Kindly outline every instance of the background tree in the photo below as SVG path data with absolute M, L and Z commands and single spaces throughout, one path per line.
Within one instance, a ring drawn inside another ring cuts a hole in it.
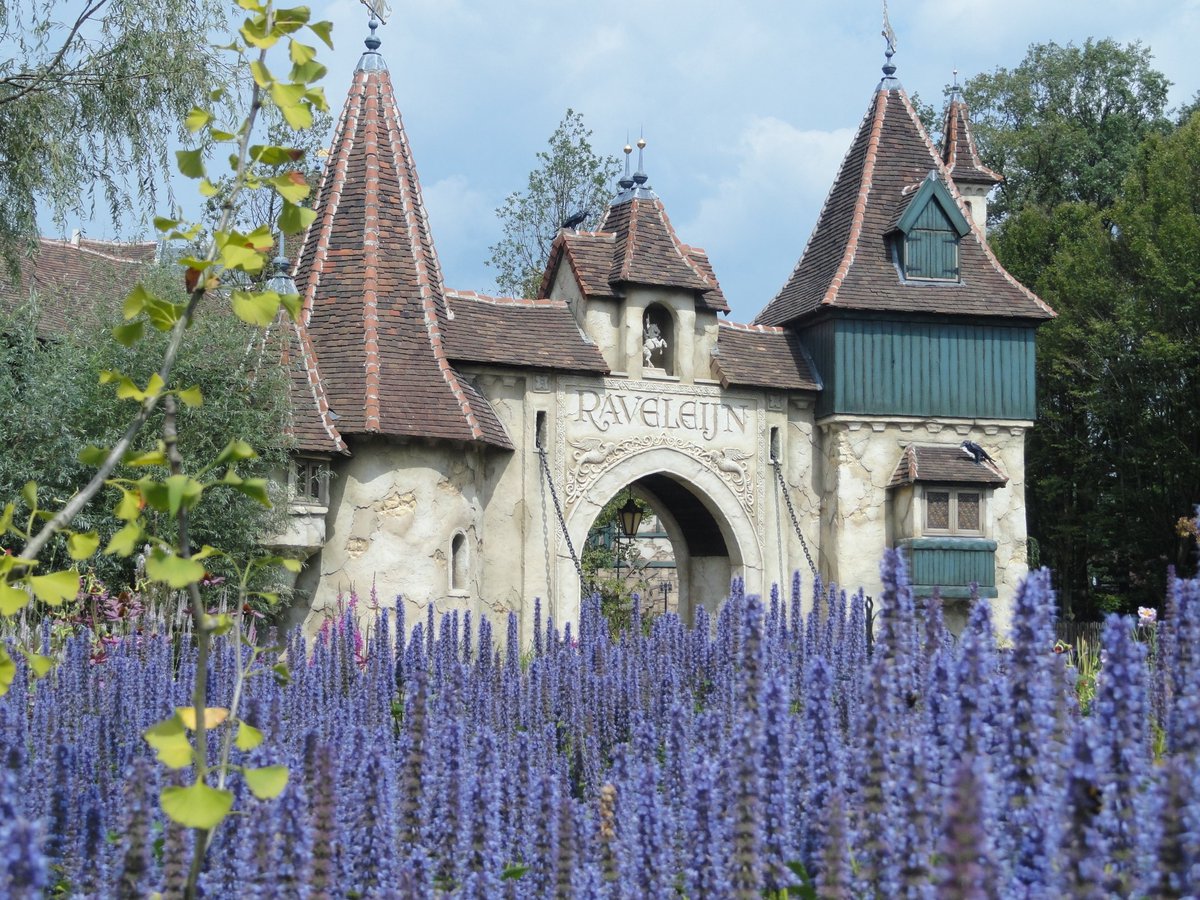
M 1082 45 L 1032 44 L 1024 60 L 1014 69 L 999 68 L 967 80 L 963 92 L 973 114 L 975 136 L 985 162 L 1006 177 L 988 211 L 996 222 L 1032 204 L 1048 207 L 1076 199 L 1103 208 L 1110 206 L 1143 137 L 1169 127 L 1165 112 L 1169 80 L 1151 66 L 1151 51 L 1137 42 L 1123 46 L 1110 39 L 1088 40 Z
M 591 229 L 597 225 L 613 193 L 613 185 L 621 169 L 615 156 L 601 157 L 594 152 L 590 142 L 592 131 L 586 128 L 581 114 L 569 108 L 548 141 L 550 148 L 537 153 L 538 167 L 529 173 L 526 191 L 513 192 L 496 211 L 504 237 L 492 247 L 488 265 L 497 270 L 496 283 L 500 293 L 531 297 L 536 295 L 552 243 L 563 221 L 578 211 L 586 210 L 588 214 L 580 229 Z
M 0 60 L 0 251 L 12 269 L 21 241 L 37 237 L 37 207 L 43 203 L 61 222 L 69 215 L 89 217 L 98 200 L 107 205 L 114 221 L 133 210 L 149 215 L 156 207 L 155 185 L 168 171 L 168 145 L 191 107 L 218 85 L 232 84 L 231 69 L 209 41 L 209 34 L 224 27 L 226 13 L 215 0 L 0 0 L 0 41 L 6 58 Z
M 28 480 L 36 480 L 45 503 L 61 502 L 86 483 L 94 469 L 78 460 L 81 449 L 113 444 L 128 421 L 128 402 L 117 399 L 111 386 L 99 383 L 100 372 L 118 370 L 143 384 L 161 361 L 166 336 L 156 331 L 127 349 L 112 339 L 112 327 L 121 321 L 120 302 L 93 309 L 79 308 L 79 297 L 40 296 L 0 321 L 0 404 L 7 412 L 0 422 L 0 497 L 14 497 Z M 286 378 L 275 340 L 225 312 L 213 308 L 198 316 L 176 366 L 178 384 L 201 387 L 204 404 L 178 410 L 180 450 L 191 459 L 213 458 L 231 439 L 240 438 L 260 449 L 260 458 L 243 466 L 246 476 L 266 475 L 269 469 L 285 470 L 287 463 L 285 432 L 290 416 Z M 212 492 L 206 503 L 197 507 L 190 527 L 194 542 L 218 545 L 237 556 L 250 556 L 263 536 L 282 521 L 285 508 L 268 509 L 246 496 L 232 492 Z M 75 527 L 85 531 L 96 529 L 105 544 L 121 524 L 109 514 L 117 493 L 103 491 L 78 517 Z M 78 305 L 69 330 L 49 338 L 36 336 L 34 329 L 38 304 Z M 132 559 L 100 554 L 89 561 L 99 576 L 115 588 L 131 586 Z M 160 296 L 177 302 L 184 297 L 177 267 L 165 266 L 145 272 L 144 284 Z M 137 450 L 151 450 L 161 434 L 162 410 L 158 410 L 145 429 Z M 57 539 L 43 560 L 46 567 L 69 564 L 64 539 Z M 171 535 L 173 523 L 164 516 L 153 529 Z M 140 477 L 141 471 L 118 470 L 118 477 Z M 13 552 L 20 547 L 0 539 Z

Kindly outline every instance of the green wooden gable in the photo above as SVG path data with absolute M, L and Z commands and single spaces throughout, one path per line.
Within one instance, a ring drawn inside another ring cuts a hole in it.
M 959 239 L 969 233 L 970 228 L 944 184 L 931 172 L 906 206 L 895 227 L 900 251 L 900 262 L 905 278 L 911 279 L 945 281 L 959 281 Z

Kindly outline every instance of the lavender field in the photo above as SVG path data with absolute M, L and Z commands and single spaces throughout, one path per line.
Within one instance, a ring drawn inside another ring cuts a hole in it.
M 936 606 L 916 608 L 898 556 L 884 559 L 885 593 L 876 600 L 875 641 L 868 647 L 864 598 L 816 589 L 808 616 L 798 615 L 801 586 L 764 602 L 735 589 L 714 623 L 700 613 L 694 629 L 667 615 L 611 639 L 595 600 L 574 632 L 542 621 L 531 654 L 501 653 L 517 643 L 515 618 L 503 637 L 463 615 L 411 623 L 380 612 L 364 636 L 351 609 L 307 647 L 296 631 L 286 636 L 290 684 L 265 673 L 247 680 L 241 716 L 265 734 L 264 743 L 233 758 L 249 765 L 287 764 L 291 779 L 279 799 L 260 802 L 234 777 L 235 811 L 216 832 L 200 884 L 208 897 L 814 897 L 1188 897 L 1200 890 L 1200 581 L 1173 581 L 1152 630 L 1113 616 L 1105 626 L 1103 665 L 1083 709 L 1068 654 L 1057 653 L 1048 572 L 1033 574 L 1019 595 L 1012 634 L 998 645 L 985 602 L 974 607 L 966 633 L 952 640 Z M 193 837 L 159 811 L 158 791 L 183 779 L 157 762 L 142 732 L 190 701 L 195 656 L 165 633 L 148 631 L 97 647 L 86 631 L 67 639 L 58 668 L 38 682 L 22 667 L 0 706 L 0 897 L 181 897 Z M 237 647 L 222 638 L 210 667 L 210 705 L 230 705 Z

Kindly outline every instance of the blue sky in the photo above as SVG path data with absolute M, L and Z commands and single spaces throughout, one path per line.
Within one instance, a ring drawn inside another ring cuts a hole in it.
M 624 4 L 536 0 L 392 0 L 393 16 L 379 31 L 414 154 L 448 287 L 491 291 L 493 273 L 483 264 L 500 232 L 494 211 L 508 193 L 523 186 L 535 156 L 569 106 L 583 113 L 598 150 L 618 155 L 628 133 L 646 132 L 646 170 L 683 241 L 706 248 L 733 308 L 732 320 L 748 321 L 781 287 L 802 251 L 839 162 L 879 80 L 882 61 L 881 4 L 875 0 L 817 3 L 806 0 L 653 0 Z M 1187 102 L 1200 86 L 1193 58 L 1200 31 L 1200 0 L 893 0 L 889 10 L 898 39 L 897 72 L 906 89 L 940 105 L 941 91 L 956 67 L 964 76 L 1018 64 L 1030 43 L 1111 37 L 1123 43 L 1139 40 L 1152 49 L 1156 66 L 1172 80 L 1171 106 Z M 325 87 L 335 113 L 340 110 L 366 31 L 366 12 L 357 0 L 313 1 L 314 15 L 334 21 L 335 51 L 322 55 L 329 69 Z M 111 236 L 111 225 L 87 222 L 90 237 Z

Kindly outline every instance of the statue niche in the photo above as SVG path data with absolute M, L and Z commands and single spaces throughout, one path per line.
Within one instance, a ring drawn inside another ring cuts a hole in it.
M 673 324 L 671 313 L 660 305 L 656 304 L 649 307 L 645 314 L 643 324 L 643 368 L 650 374 L 659 374 L 674 375 L 673 344 L 670 339 L 673 335 Z

